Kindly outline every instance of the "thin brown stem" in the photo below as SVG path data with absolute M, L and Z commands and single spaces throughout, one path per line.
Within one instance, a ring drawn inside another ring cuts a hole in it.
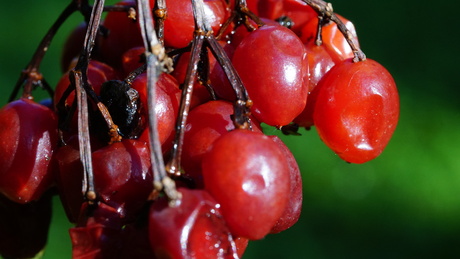
M 247 5 L 246 0 L 238 0 L 238 3 L 236 7 L 238 12 L 242 18 L 245 25 L 250 31 L 257 29 L 257 28 L 252 25 L 249 20 L 250 19 L 256 23 L 257 27 L 261 27 L 265 24 L 261 19 L 250 10 L 249 9 Z
M 151 162 L 154 175 L 154 191 L 157 193 L 163 191 L 169 199 L 171 205 L 175 205 L 181 197 L 181 193 L 176 190 L 175 183 L 166 173 L 161 147 L 159 139 L 157 116 L 155 111 L 156 99 L 156 84 L 160 75 L 163 71 L 167 59 L 164 48 L 158 40 L 157 36 L 153 28 L 153 20 L 148 0 L 138 0 L 139 17 L 140 21 L 141 31 L 144 43 L 147 66 L 147 82 L 149 129 L 150 137 L 149 142 Z
M 192 42 L 192 48 L 191 52 L 190 61 L 187 70 L 184 84 L 184 88 L 182 89 L 182 93 L 178 116 L 176 123 L 176 133 L 173 147 L 171 153 L 171 158 L 167 165 L 167 171 L 172 175 L 181 175 L 181 167 L 180 169 L 181 160 L 182 146 L 186 123 L 190 107 L 193 90 L 193 86 L 197 76 L 197 69 L 200 55 L 205 37 L 200 33 L 196 32 L 194 38 Z
M 95 190 L 92 165 L 91 148 L 89 132 L 88 107 L 88 101 L 86 89 L 90 88 L 86 74 L 88 68 L 91 52 L 94 45 L 98 29 L 100 24 L 102 11 L 104 6 L 104 0 L 95 0 L 83 46 L 82 51 L 75 68 L 69 74 L 71 81 L 75 86 L 77 101 L 78 125 L 78 134 L 80 154 L 80 158 L 83 165 L 84 175 L 84 183 L 82 192 L 88 201 L 94 202 L 97 197 Z
M 76 88 L 77 103 L 78 125 L 78 135 L 79 145 L 80 159 L 83 166 L 84 174 L 82 193 L 90 202 L 94 202 L 97 196 L 95 191 L 93 170 L 92 167 L 92 156 L 89 132 L 88 105 L 86 91 L 81 87 L 84 82 L 83 76 L 82 72 L 77 70 L 73 73 L 73 77 Z
M 22 96 L 26 98 L 31 98 L 31 92 L 36 85 L 41 86 L 43 81 L 43 77 L 39 70 L 40 65 L 51 43 L 51 42 L 58 30 L 62 25 L 74 12 L 78 10 L 75 1 L 72 1 L 64 10 L 48 31 L 41 41 L 36 50 L 30 62 L 22 72 L 9 98 L 9 102 L 13 101 L 16 97 L 18 93 L 21 86 L 25 85 Z
M 206 39 L 214 56 L 217 60 L 223 69 L 236 95 L 237 100 L 234 105 L 234 112 L 233 120 L 236 128 L 249 128 L 251 127 L 249 119 L 250 109 L 252 103 L 246 90 L 241 80 L 231 62 L 226 53 L 220 44 L 216 40 L 213 35 L 208 35 Z
M 174 142 L 171 152 L 171 157 L 166 167 L 167 170 L 170 175 L 180 176 L 181 172 L 181 158 L 183 141 L 187 119 L 190 107 L 193 90 L 193 86 L 197 76 L 198 63 L 199 63 L 204 41 L 205 34 L 212 33 L 211 27 L 205 18 L 204 9 L 204 4 L 202 0 L 192 0 L 192 7 L 196 26 L 195 33 L 192 43 L 191 54 L 182 91 L 181 101 L 180 103 L 178 117 L 176 121 L 176 130 Z
M 320 18 L 319 18 L 321 23 L 324 23 L 324 21 L 321 22 L 322 19 L 329 20 L 337 24 L 337 26 L 340 31 L 344 36 L 351 48 L 354 54 L 353 62 L 363 61 L 367 58 L 364 53 L 353 41 L 353 36 L 351 32 L 347 28 L 343 22 L 338 17 L 333 11 L 332 4 L 326 2 L 322 0 L 302 0 L 307 4 L 313 8 L 318 14 Z M 320 42 L 317 40 L 317 44 Z

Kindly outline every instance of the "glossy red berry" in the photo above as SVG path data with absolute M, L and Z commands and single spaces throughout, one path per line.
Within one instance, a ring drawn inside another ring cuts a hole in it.
M 77 58 L 81 51 L 87 29 L 87 22 L 82 22 L 69 34 L 64 45 L 61 58 L 61 68 L 62 72 L 66 72 L 73 67 L 69 66 L 75 58 Z
M 159 137 L 160 142 L 166 150 L 169 145 L 168 141 L 174 136 L 175 122 L 178 113 L 181 91 L 176 79 L 169 74 L 163 73 L 158 79 L 156 87 L 156 99 L 154 111 L 156 113 Z M 148 126 L 147 79 L 147 75 L 144 73 L 140 75 L 133 81 L 132 88 L 138 91 L 141 105 L 140 106 L 141 117 L 143 121 L 144 125 Z M 149 142 L 149 132 L 147 126 L 142 134 L 141 133 L 140 139 L 146 142 Z
M 190 1 L 178 0 L 166 0 L 166 6 L 168 6 L 167 18 L 164 23 L 164 36 L 165 46 L 169 48 L 183 48 L 190 44 L 193 38 L 195 29 L 195 24 L 193 16 L 192 5 Z M 225 0 L 204 0 L 204 9 L 206 17 L 210 24 L 215 35 L 217 34 L 221 26 L 230 15 L 230 11 Z M 154 0 L 151 0 L 151 7 L 153 4 Z
M 249 238 L 253 240 L 262 238 L 268 234 L 285 209 L 288 200 L 290 179 L 288 165 L 283 152 L 269 137 L 257 132 L 246 130 L 233 130 L 215 141 L 211 150 L 204 156 L 202 165 L 205 188 L 221 205 L 222 213 L 233 235 Z
M 351 163 L 364 163 L 377 157 L 384 149 L 388 143 L 397 125 L 399 114 L 399 98 L 395 83 L 391 75 L 382 65 L 370 59 L 354 63 L 349 59 L 338 64 L 327 73 L 318 85 L 319 89 L 314 114 L 314 121 L 321 139 L 336 153 L 344 160 Z
M 311 7 L 304 2 L 300 0 L 267 0 L 263 1 L 259 1 L 257 4 L 257 8 L 259 16 L 273 20 L 277 20 L 283 17 L 287 17 L 291 20 L 291 24 L 290 29 L 294 31 L 297 34 L 299 34 L 301 29 L 309 20 L 317 17 L 318 15 Z
M 0 111 L 0 193 L 12 200 L 19 203 L 25 203 L 38 199 L 47 190 L 52 186 L 53 182 L 50 164 L 54 151 L 57 145 L 58 136 L 57 131 L 57 117 L 52 110 L 29 99 L 22 98 L 6 105 Z
M 248 34 L 241 42 L 235 50 L 232 61 L 240 77 L 248 92 L 249 96 L 253 102 L 252 113 L 258 121 L 274 126 L 281 126 L 289 124 L 305 108 L 308 91 L 307 86 L 308 74 L 308 69 L 307 56 L 304 45 L 294 33 L 285 27 L 278 25 L 265 25 Z
M 137 69 L 144 64 L 145 64 L 145 48 L 140 46 L 138 47 L 134 47 L 126 51 L 122 56 L 122 78 L 126 77 L 132 72 L 136 69 Z

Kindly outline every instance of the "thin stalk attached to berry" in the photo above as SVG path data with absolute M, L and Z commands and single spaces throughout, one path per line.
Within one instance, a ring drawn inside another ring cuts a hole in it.
M 236 95 L 237 100 L 234 104 L 234 111 L 233 120 L 236 128 L 244 129 L 251 128 L 249 117 L 252 104 L 246 89 L 227 55 L 221 45 L 216 40 L 212 34 L 206 38 L 212 52 L 215 57 L 221 66 L 224 70 L 227 77 Z
M 197 76 L 197 70 L 199 58 L 204 41 L 204 31 L 196 31 L 193 40 L 190 61 L 187 70 L 181 97 L 178 116 L 175 127 L 176 131 L 174 142 L 171 152 L 171 158 L 168 163 L 166 167 L 169 174 L 172 175 L 178 176 L 181 174 L 181 170 L 180 166 L 181 162 L 181 157 L 184 134 L 188 115 L 190 109 L 191 101 L 193 90 L 193 85 Z
M 175 183 L 166 173 L 159 137 L 157 116 L 155 111 L 156 93 L 156 84 L 161 73 L 168 69 L 166 67 L 169 63 L 168 58 L 165 53 L 165 49 L 159 41 L 153 27 L 153 20 L 148 0 L 138 0 L 139 16 L 142 36 L 144 43 L 147 66 L 147 82 L 149 127 L 150 137 L 149 142 L 151 162 L 154 175 L 154 187 L 156 193 L 163 191 L 170 201 L 170 204 L 175 205 L 177 201 L 181 199 L 181 193 L 177 191 Z
M 255 22 L 258 27 L 263 26 L 265 23 L 256 15 L 248 8 L 246 0 L 238 0 L 238 3 L 236 7 L 238 12 L 242 18 L 245 25 L 250 31 L 252 31 L 258 29 L 254 27 L 250 22 L 248 18 L 249 18 Z
M 191 54 L 182 91 L 181 99 L 178 118 L 176 122 L 176 133 L 173 146 L 171 152 L 171 158 L 166 166 L 169 174 L 177 176 L 181 175 L 181 158 L 183 141 L 187 119 L 190 108 L 193 90 L 193 86 L 197 76 L 198 63 L 199 63 L 205 37 L 208 34 L 212 34 L 212 30 L 210 24 L 205 20 L 204 5 L 203 0 L 192 0 L 192 7 L 194 15 L 196 29 L 195 30 L 194 37 L 192 43 Z
M 74 85 L 76 91 L 78 120 L 78 135 L 80 155 L 80 159 L 83 165 L 84 174 L 83 187 L 82 193 L 88 201 L 93 202 L 97 199 L 97 195 L 95 191 L 93 170 L 92 165 L 91 148 L 89 131 L 88 110 L 88 101 L 86 89 L 88 89 L 89 85 L 87 77 L 87 70 L 91 53 L 99 26 L 104 5 L 104 0 L 95 0 L 93 8 L 81 54 L 79 57 L 76 67 L 71 71 L 69 75 L 71 83 Z
M 317 12 L 319 21 L 318 24 L 318 33 L 316 42 L 317 46 L 322 44 L 321 35 L 321 27 L 331 21 L 337 24 L 337 26 L 340 31 L 344 36 L 351 48 L 354 54 L 353 62 L 363 61 L 367 58 L 364 53 L 353 41 L 353 37 L 351 33 L 347 28 L 343 22 L 337 16 L 333 11 L 332 4 L 325 2 L 322 0 L 302 0 L 307 4 L 313 8 L 313 10 Z
M 54 92 L 42 75 L 39 70 L 40 65 L 50 45 L 53 38 L 58 30 L 62 25 L 74 12 L 78 10 L 78 6 L 76 4 L 73 0 L 63 11 L 55 22 L 48 31 L 41 41 L 34 54 L 31 60 L 27 66 L 22 72 L 9 98 L 9 102 L 13 101 L 16 97 L 18 93 L 20 88 L 24 85 L 22 97 L 27 98 L 31 98 L 31 93 L 34 87 L 35 86 L 39 86 L 44 88 L 48 92 L 50 96 L 54 96 Z

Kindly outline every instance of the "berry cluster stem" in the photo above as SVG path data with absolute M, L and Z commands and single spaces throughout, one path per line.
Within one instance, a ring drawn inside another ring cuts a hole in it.
M 337 24 L 337 26 L 340 31 L 344 36 L 351 48 L 354 54 L 353 62 L 363 61 L 367 58 L 364 53 L 353 41 L 353 37 L 351 33 L 337 15 L 333 11 L 332 4 L 326 2 L 322 0 L 302 0 L 307 4 L 313 8 L 313 10 L 317 12 L 319 21 L 318 35 L 316 44 L 319 45 L 321 44 L 321 28 L 323 23 L 324 25 L 326 21 L 331 21 Z
M 91 202 L 94 202 L 97 196 L 95 191 L 91 152 L 89 130 L 87 93 L 85 88 L 89 86 L 87 78 L 87 69 L 92 48 L 93 48 L 101 17 L 104 5 L 104 0 L 95 0 L 83 46 L 82 52 L 74 69 L 70 73 L 69 75 L 71 83 L 75 88 L 77 100 L 78 128 L 79 149 L 80 153 L 80 159 L 83 165 L 84 175 L 83 189 L 82 191 L 87 200 Z
M 76 3 L 73 0 L 64 10 L 45 35 L 38 46 L 30 62 L 22 72 L 14 88 L 9 97 L 9 102 L 13 101 L 16 97 L 22 85 L 24 85 L 22 97 L 31 98 L 32 94 L 31 93 L 34 86 L 40 86 L 49 92 L 50 97 L 51 96 L 55 95 L 52 89 L 39 71 L 40 65 L 51 43 L 51 42 L 58 30 L 71 14 L 78 10 Z
M 181 197 L 181 193 L 177 191 L 175 183 L 166 173 L 159 136 L 157 125 L 158 125 L 155 109 L 156 99 L 156 82 L 168 63 L 164 48 L 158 39 L 153 26 L 153 20 L 150 6 L 148 0 L 138 0 L 139 16 L 142 36 L 144 43 L 147 66 L 147 81 L 149 126 L 150 137 L 149 142 L 151 162 L 154 175 L 154 183 L 155 192 L 164 192 L 173 206 Z

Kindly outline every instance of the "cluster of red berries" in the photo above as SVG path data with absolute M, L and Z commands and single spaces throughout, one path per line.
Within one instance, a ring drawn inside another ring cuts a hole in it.
M 149 82 L 145 40 L 138 15 L 138 2 L 127 0 L 113 6 L 99 25 L 82 24 L 73 31 L 64 47 L 62 66 L 65 73 L 55 88 L 51 102 L 34 103 L 29 87 L 24 87 L 23 97 L 9 103 L 0 110 L 0 220 L 0 255 L 9 258 L 33 257 L 45 247 L 51 215 L 50 197 L 58 193 L 69 220 L 76 225 L 70 231 L 74 258 L 241 258 L 249 241 L 288 229 L 298 221 L 302 205 L 302 182 L 299 168 L 293 155 L 279 137 L 264 135 L 261 124 L 275 127 L 287 134 L 295 134 L 298 128 L 315 126 L 322 140 L 346 162 L 363 163 L 378 157 L 389 141 L 398 121 L 399 101 L 395 83 L 388 71 L 375 61 L 366 58 L 361 51 L 353 24 L 332 12 L 331 6 L 322 1 L 282 0 L 258 0 L 236 1 L 217 0 L 193 1 L 182 0 L 150 1 L 160 41 L 167 55 L 164 66 L 171 70 L 160 74 L 156 81 L 154 107 L 149 106 Z M 167 177 L 157 180 L 150 144 L 157 140 Z M 203 7 L 207 30 L 202 30 L 195 8 Z M 157 138 L 152 140 L 149 125 L 152 112 L 156 118 Z M 98 32 L 91 48 L 81 49 L 94 29 Z M 73 76 L 76 68 L 85 63 L 82 83 Z M 163 188 L 157 188 L 153 182 L 162 181 L 174 191 L 175 196 Z M 91 160 L 89 166 L 83 158 L 86 154 Z M 89 195 L 87 185 L 94 187 Z

